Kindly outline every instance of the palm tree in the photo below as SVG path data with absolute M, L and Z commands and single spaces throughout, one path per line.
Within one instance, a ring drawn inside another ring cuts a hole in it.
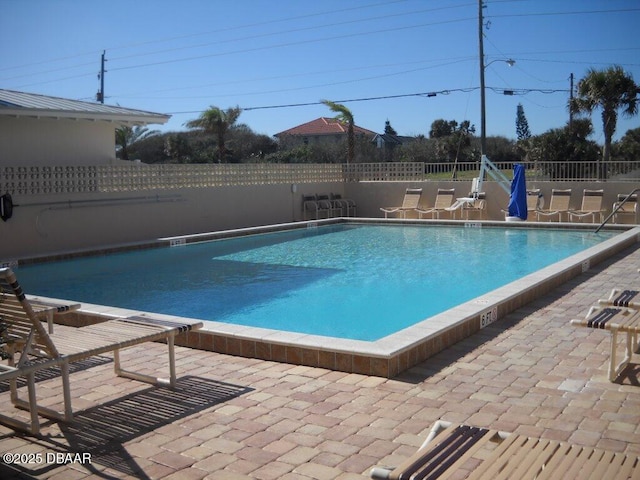
M 337 113 L 335 119 L 341 123 L 347 125 L 348 143 L 348 147 L 347 164 L 354 162 L 355 152 L 354 116 L 348 108 L 341 104 L 336 103 L 329 100 L 320 100 L 323 104 L 330 108 L 333 112 Z
M 139 141 L 151 136 L 158 134 L 159 130 L 150 130 L 146 127 L 138 126 L 131 127 L 127 126 L 123 126 L 116 129 L 116 145 L 120 147 L 120 158 L 123 160 L 129 160 L 129 156 L 128 147 Z
M 228 131 L 235 123 L 239 117 L 242 111 L 238 106 L 230 108 L 224 111 L 217 107 L 213 106 L 206 110 L 196 119 L 187 122 L 186 127 L 191 128 L 200 129 L 217 137 L 218 162 L 222 163 L 226 153 L 225 142 L 225 136 Z
M 570 108 L 576 113 L 591 113 L 597 108 L 601 108 L 604 134 L 603 163 L 606 166 L 610 159 L 612 137 L 615 132 L 617 120 L 617 110 L 622 109 L 624 115 L 632 116 L 638 113 L 637 98 L 639 87 L 635 83 L 631 75 L 626 73 L 621 66 L 612 66 L 605 70 L 590 69 L 585 77 L 577 83 L 577 96 L 570 101 Z

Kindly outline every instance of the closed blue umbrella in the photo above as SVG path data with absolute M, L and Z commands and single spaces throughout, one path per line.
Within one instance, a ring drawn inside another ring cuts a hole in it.
M 510 199 L 508 207 L 508 213 L 510 217 L 517 217 L 523 220 L 527 220 L 527 199 L 526 188 L 525 169 L 523 165 L 519 164 L 514 164 L 514 177 L 511 186 L 511 190 Z

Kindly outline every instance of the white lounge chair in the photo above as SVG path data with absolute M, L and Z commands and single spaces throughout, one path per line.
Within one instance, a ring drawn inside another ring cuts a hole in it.
M 434 202 L 434 206 L 426 209 L 417 209 L 420 218 L 423 218 L 423 215 L 431 215 L 432 220 L 434 217 L 439 219 L 441 214 L 448 211 L 454 202 L 455 193 L 455 189 L 438 189 L 435 201 Z
M 402 218 L 406 218 L 406 213 L 413 211 L 418 211 L 418 206 L 421 199 L 422 192 L 422 188 L 408 188 L 405 193 L 402 205 L 398 207 L 381 207 L 380 209 L 385 215 L 387 219 L 389 214 L 399 214 Z
M 588 217 L 591 217 L 592 222 L 596 222 L 596 215 L 598 218 L 598 222 L 602 222 L 603 208 L 602 208 L 604 189 L 594 190 L 585 189 L 583 192 L 583 197 L 580 210 L 572 210 L 568 212 L 569 220 L 580 219 Z
M 637 194 L 632 194 L 626 202 L 622 203 L 628 195 L 618 193 L 617 200 L 613 205 L 613 211 L 615 211 L 613 218 L 614 223 L 637 223 L 638 199 Z
M 548 210 L 546 209 L 536 210 L 536 217 L 539 222 L 540 216 L 547 217 L 552 217 L 557 216 L 559 222 L 562 221 L 563 214 L 568 214 L 571 194 L 571 189 L 566 189 L 562 190 L 558 189 L 552 189 L 552 194 Z
M 638 335 L 640 332 L 640 311 L 635 309 L 621 307 L 599 306 L 592 306 L 588 312 L 585 318 L 581 320 L 577 319 L 570 320 L 571 325 L 604 330 L 609 331 L 611 344 L 610 363 L 608 373 L 609 380 L 613 382 L 630 362 L 633 354 L 638 348 Z M 626 353 L 624 358 L 620 361 L 617 360 L 617 333 L 626 334 Z

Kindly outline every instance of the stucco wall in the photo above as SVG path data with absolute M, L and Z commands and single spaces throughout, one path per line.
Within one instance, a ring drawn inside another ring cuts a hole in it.
M 0 117 L 0 165 L 6 166 L 25 165 L 91 165 L 109 163 L 115 159 L 115 124 L 109 122 L 65 119 L 5 118 Z
M 422 188 L 421 207 L 429 207 L 433 205 L 439 188 L 450 189 L 455 189 L 456 197 L 464 197 L 469 194 L 471 187 L 471 182 L 459 181 L 445 181 L 437 182 L 428 181 L 424 182 L 363 182 L 347 184 L 347 195 L 358 202 L 358 216 L 375 218 L 385 215 L 380 211 L 380 207 L 397 206 L 401 205 L 406 188 Z M 544 208 L 548 208 L 552 189 L 572 189 L 570 208 L 576 210 L 580 209 L 584 189 L 604 189 L 603 204 L 605 218 L 610 213 L 618 194 L 627 194 L 639 185 L 627 182 L 559 182 L 542 181 L 528 183 L 526 188 L 540 188 L 544 201 Z M 487 206 L 486 219 L 497 220 L 504 220 L 505 216 L 504 210 L 508 208 L 509 196 L 495 181 L 485 181 L 484 186 Z
M 285 184 L 149 190 L 139 192 L 42 195 L 14 195 L 14 216 L 6 222 L 0 221 L 0 262 L 88 249 L 94 250 L 99 248 L 154 240 L 158 238 L 296 221 L 302 220 L 302 195 L 336 193 L 357 201 L 358 217 L 382 218 L 381 206 L 400 206 L 406 187 L 419 187 L 423 189 L 422 205 L 426 207 L 433 205 L 438 188 L 455 188 L 457 196 L 467 196 L 471 182 L 369 182 L 347 183 L 299 183 L 294 190 L 290 184 Z M 579 209 L 584 188 L 601 188 L 605 189 L 604 204 L 608 214 L 618 193 L 630 193 L 635 184 L 610 182 L 596 184 L 540 182 L 534 186 L 541 188 L 547 207 L 552 188 L 572 188 L 571 208 Z M 495 220 L 503 219 L 509 196 L 494 182 L 486 182 L 487 204 L 487 218 Z
M 163 237 L 290 222 L 302 220 L 302 195 L 320 193 L 341 193 L 345 187 L 343 183 L 329 184 L 307 184 L 297 185 L 294 193 L 291 185 L 261 185 L 206 188 L 190 188 L 171 190 L 149 190 L 141 192 L 61 195 L 13 195 L 14 207 L 13 217 L 6 222 L 0 221 L 0 262 L 118 245 L 150 241 Z

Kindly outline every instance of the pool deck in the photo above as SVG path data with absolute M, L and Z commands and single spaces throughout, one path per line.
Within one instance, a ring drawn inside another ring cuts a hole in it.
M 1 478 L 82 479 L 86 478 L 257 479 L 327 479 L 350 480 L 367 478 L 371 466 L 395 464 L 415 451 L 435 421 L 441 419 L 640 455 L 640 365 L 632 365 L 613 383 L 608 381 L 609 336 L 606 332 L 568 326 L 570 319 L 583 317 L 590 305 L 607 296 L 613 286 L 640 288 L 640 244 L 635 244 L 465 339 L 391 379 L 234 356 L 182 347 L 177 348 L 178 387 L 173 391 L 113 376 L 111 356 L 78 365 L 70 376 L 76 417 L 73 424 L 44 423 L 41 437 L 20 434 L 0 425 L 0 452 L 41 453 L 44 458 L 55 453 L 91 453 L 91 463 L 13 465 L 11 469 L 0 462 Z M 166 368 L 166 346 L 147 344 L 125 351 L 122 358 L 162 373 Z M 61 407 L 60 379 L 39 377 L 38 394 L 45 406 Z M 5 401 L 0 406 L 0 412 L 15 414 Z M 3 393 L 8 396 L 7 385 L 0 383 Z

